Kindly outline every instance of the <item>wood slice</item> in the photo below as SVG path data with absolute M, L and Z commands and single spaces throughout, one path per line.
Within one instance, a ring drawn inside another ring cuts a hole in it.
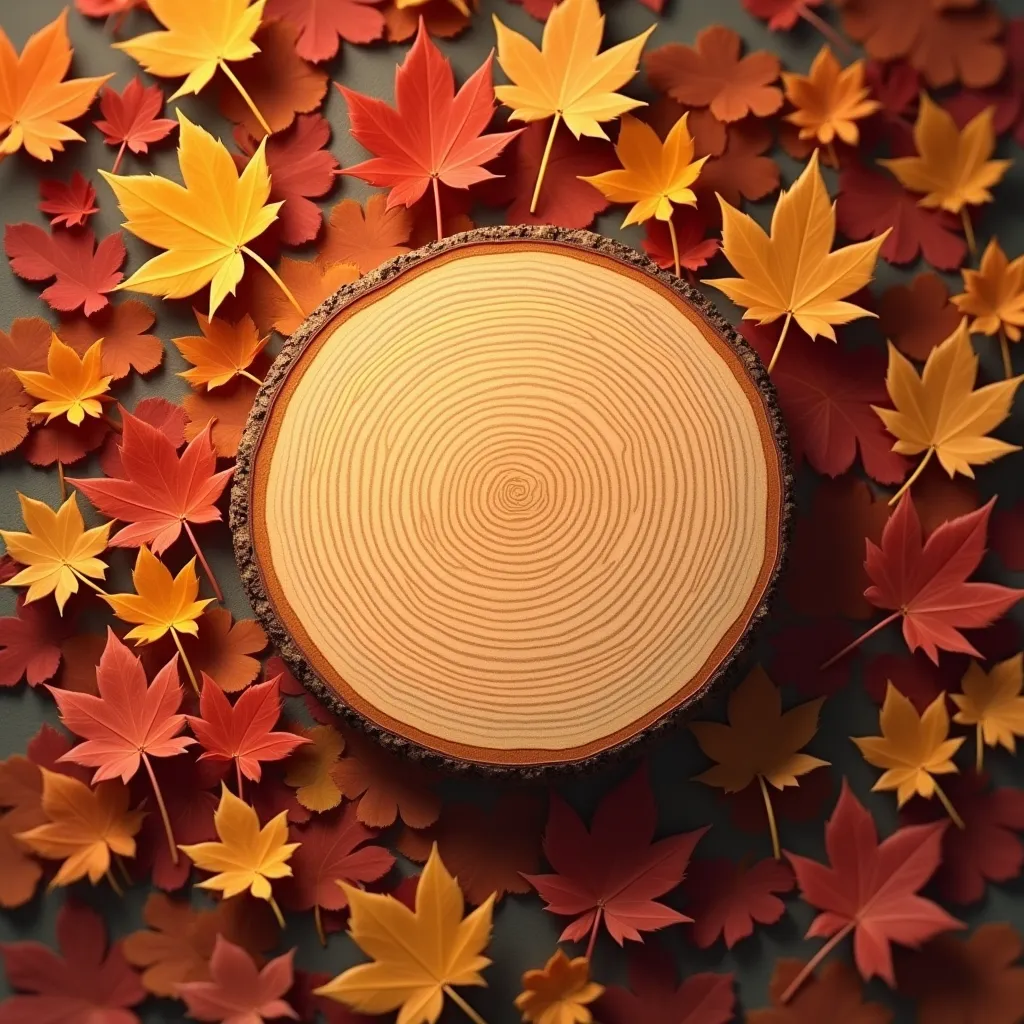
M 260 392 L 241 446 L 231 508 L 237 555 L 254 609 L 292 669 L 313 693 L 391 744 L 444 763 L 531 774 L 599 759 L 636 741 L 700 698 L 744 649 L 773 589 L 785 546 L 790 481 L 783 429 L 768 377 L 750 348 L 694 292 L 632 250 L 588 232 L 516 227 L 475 230 L 396 259 L 330 298 L 290 339 Z

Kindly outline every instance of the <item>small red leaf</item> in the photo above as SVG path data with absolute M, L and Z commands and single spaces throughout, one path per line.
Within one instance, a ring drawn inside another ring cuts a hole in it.
M 51 227 L 63 226 L 68 228 L 84 226 L 89 217 L 98 212 L 95 187 L 79 172 L 75 170 L 69 182 L 48 179 L 40 182 L 40 211 L 51 217 Z

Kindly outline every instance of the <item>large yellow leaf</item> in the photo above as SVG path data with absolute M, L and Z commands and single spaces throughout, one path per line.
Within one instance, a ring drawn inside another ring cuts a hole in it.
M 874 314 L 843 299 L 863 287 L 871 280 L 881 245 L 889 233 L 831 252 L 835 236 L 835 212 L 822 178 L 816 150 L 807 166 L 790 190 L 781 193 L 773 215 L 770 236 L 748 215 L 744 214 L 719 197 L 723 218 L 723 252 L 742 277 L 706 281 L 745 309 L 744 318 L 767 324 L 785 315 L 786 323 L 768 370 L 775 364 L 792 319 L 813 339 L 820 335 L 835 341 L 834 326 Z
M 453 991 L 454 986 L 486 984 L 479 972 L 492 962 L 481 954 L 490 940 L 494 894 L 463 920 L 464 902 L 458 883 L 446 869 L 434 845 L 417 887 L 415 912 L 392 896 L 369 893 L 341 882 L 351 908 L 349 933 L 360 948 L 376 962 L 354 966 L 315 991 L 364 1013 L 379 1014 L 399 1010 L 396 1024 L 434 1024 L 440 1016 L 446 994 L 459 1004 L 463 998 Z
M 123 213 L 128 217 L 123 227 L 148 243 L 167 250 L 146 263 L 118 287 L 169 298 L 183 298 L 210 284 L 210 317 L 228 294 L 233 293 L 244 272 L 243 253 L 248 254 L 276 278 L 264 261 L 246 246 L 275 222 L 281 202 L 268 203 L 271 187 L 263 140 L 241 175 L 223 144 L 179 112 L 180 132 L 179 161 L 184 185 L 153 175 L 120 176 L 100 171 L 113 190 Z

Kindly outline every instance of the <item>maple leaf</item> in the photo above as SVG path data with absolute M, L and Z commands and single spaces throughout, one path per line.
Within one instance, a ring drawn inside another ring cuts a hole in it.
M 789 892 L 794 886 L 793 873 L 787 864 L 774 859 L 765 859 L 748 867 L 725 859 L 693 861 L 687 876 L 688 908 L 694 919 L 692 934 L 697 947 L 707 949 L 721 937 L 729 949 L 753 933 L 755 923 L 768 925 L 775 924 L 785 912 L 785 904 L 776 894 Z
M 29 434 L 31 402 L 13 370 L 3 367 L 0 371 L 0 454 L 6 454 L 16 449 Z
M 294 983 L 293 967 L 294 949 L 269 961 L 259 970 L 247 951 L 218 934 L 209 963 L 211 979 L 182 982 L 177 985 L 177 995 L 185 1002 L 190 1018 L 203 1021 L 232 1023 L 244 1021 L 256 1024 L 265 1019 L 286 1017 L 297 1020 L 299 1016 L 285 997 Z
M 281 278 L 298 303 L 298 308 L 291 304 L 280 291 L 263 289 L 257 292 L 248 311 L 262 333 L 274 330 L 286 337 L 292 334 L 300 325 L 323 301 L 331 296 L 342 286 L 359 279 L 359 271 L 355 264 L 346 262 L 330 263 L 298 260 L 285 257 L 281 259 L 278 269 Z M 203 396 L 189 396 L 186 400 L 186 408 L 191 404 L 198 406 L 208 404 Z M 243 383 L 243 391 L 255 397 L 255 389 Z M 222 421 L 224 417 L 214 408 L 210 415 Z M 249 412 L 247 407 L 239 425 L 243 426 Z M 216 444 L 216 425 L 213 432 Z M 222 456 L 228 453 L 218 450 Z
M 16 838 L 17 834 L 45 823 L 48 819 L 41 806 L 42 790 L 42 778 L 37 764 L 25 757 L 14 755 L 0 762 L 0 807 L 5 809 L 0 821 L 0 906 L 11 908 L 23 905 L 32 899 L 43 872 L 39 862 L 28 853 L 28 848 Z M 37 754 L 40 738 L 55 737 L 55 743 L 65 744 L 64 737 L 45 724 L 29 745 L 28 753 L 38 760 Z
M 237 379 L 226 387 L 217 390 L 215 394 L 204 393 L 187 395 L 182 403 L 188 418 L 185 429 L 186 438 L 193 439 L 209 427 L 216 454 L 224 458 L 234 458 L 259 387 L 248 380 Z M 356 268 L 350 268 L 354 277 Z
M 488 900 L 464 918 L 463 896 L 454 878 L 450 875 L 435 848 L 428 859 L 416 890 L 415 909 L 411 909 L 392 896 L 370 893 L 342 883 L 350 905 L 349 936 L 374 962 L 354 966 L 314 991 L 360 1011 L 378 1014 L 400 1009 L 403 1024 L 435 1024 L 442 1010 L 445 994 L 461 1005 L 463 998 L 453 991 L 455 987 L 486 985 L 480 972 L 492 962 L 482 954 L 491 936 L 493 900 Z
M 648 945 L 631 948 L 627 961 L 629 989 L 609 985 L 595 1008 L 602 1024 L 635 1024 L 639 1021 L 649 1024 L 730 1024 L 734 1019 L 735 996 L 733 990 L 733 974 L 691 973 L 682 983 L 678 983 L 673 959 L 664 950 Z
M 49 887 L 65 886 L 87 876 L 94 886 L 109 873 L 112 853 L 127 857 L 135 856 L 135 836 L 141 827 L 142 811 L 129 811 L 129 792 L 123 784 L 113 781 L 103 782 L 92 788 L 75 778 L 40 767 L 42 778 L 42 809 L 48 819 L 45 823 L 18 834 L 17 838 L 36 854 L 45 858 L 63 861 Z
M 252 319 L 247 315 L 234 324 L 218 318 L 211 319 L 194 310 L 202 335 L 174 338 L 173 342 L 185 359 L 193 364 L 192 369 L 178 373 L 194 387 L 206 386 L 208 391 L 224 385 L 236 376 L 243 376 L 257 384 L 263 383 L 247 369 L 269 341 L 269 335 L 261 337 Z
M 367 44 L 383 38 L 385 26 L 384 16 L 375 6 L 380 0 L 268 0 L 263 16 L 268 20 L 281 19 L 292 24 L 298 31 L 296 51 L 301 58 L 316 63 L 329 60 L 337 55 L 341 39 L 356 44 Z
M 90 78 L 63 80 L 70 66 L 73 52 L 67 34 L 67 12 L 66 8 L 55 20 L 31 36 L 19 57 L 4 29 L 0 29 L 0 156 L 10 155 L 23 147 L 30 156 L 45 162 L 52 161 L 55 152 L 63 152 L 65 141 L 85 141 L 80 134 L 66 124 L 84 114 L 92 103 L 98 90 L 112 75 Z
M 104 134 L 104 141 L 109 145 L 119 147 L 111 173 L 117 173 L 127 147 L 134 154 L 148 154 L 149 145 L 163 140 L 179 125 L 174 119 L 159 117 L 164 108 L 165 98 L 159 85 L 145 86 L 136 75 L 120 93 L 111 88 L 105 89 L 100 97 L 100 109 L 104 118 L 93 123 Z
M 823 146 L 830 146 L 836 138 L 850 146 L 857 146 L 861 140 L 857 122 L 880 110 L 880 102 L 868 98 L 871 90 L 864 84 L 865 66 L 861 59 L 843 69 L 827 44 L 817 53 L 807 76 L 789 72 L 782 72 L 786 98 L 796 108 L 783 119 L 798 127 L 800 139 L 814 139 Z
M 646 236 L 641 244 L 645 252 L 656 264 L 664 269 L 674 269 L 676 253 L 678 251 L 680 268 L 695 272 L 703 269 L 719 250 L 719 239 L 706 237 L 708 225 L 702 213 L 692 208 L 683 207 L 673 213 L 671 233 L 667 223 L 652 219 L 645 223 Z M 675 235 L 675 246 L 671 245 L 673 231 Z
M 915 947 L 944 931 L 965 927 L 936 904 L 916 894 L 938 867 L 944 823 L 902 827 L 879 844 L 875 823 L 845 782 L 834 812 L 825 825 L 825 843 L 829 866 L 791 853 L 786 854 L 795 872 L 802 899 L 819 910 L 806 936 L 830 939 L 788 985 L 777 1001 L 784 1006 L 819 964 L 847 935 L 854 935 L 854 961 L 864 980 L 877 976 L 895 985 L 890 942 Z
M 768 117 L 780 109 L 784 95 L 775 85 L 780 75 L 780 62 L 774 54 L 761 51 L 741 57 L 743 42 L 737 33 L 724 26 L 714 25 L 699 32 L 693 48 L 677 43 L 670 43 L 651 52 L 645 59 L 645 69 L 652 86 L 686 106 L 708 107 L 715 118 L 722 122 L 737 121 L 751 113 L 759 117 Z
M 927 271 L 916 276 L 908 286 L 896 285 L 889 288 L 883 294 L 879 308 L 879 326 L 883 335 L 894 343 L 903 354 L 923 362 L 935 347 L 956 331 L 962 319 L 956 307 L 950 300 L 950 293 L 942 279 L 935 272 Z
M 892 451 L 906 455 L 925 454 L 917 468 L 891 500 L 893 504 L 912 486 L 934 454 L 950 478 L 958 473 L 974 477 L 972 466 L 987 464 L 1020 447 L 986 436 L 1008 417 L 1015 393 L 1024 376 L 995 382 L 975 390 L 979 361 L 971 345 L 965 319 L 953 334 L 930 352 L 920 378 L 912 363 L 890 343 L 886 387 L 896 410 L 873 407 L 889 432 L 897 438 Z
M 51 216 L 51 227 L 63 226 L 68 228 L 84 226 L 90 216 L 98 212 L 95 188 L 80 172 L 75 171 L 68 182 L 48 179 L 40 181 L 40 211 Z
M 816 23 L 817 18 L 809 9 L 823 4 L 825 0 L 742 0 L 743 7 L 752 14 L 767 21 L 767 27 L 773 31 L 788 31 L 793 29 L 801 17 L 807 18 L 809 23 Z
M 289 758 L 286 768 L 285 783 L 296 789 L 296 797 L 301 805 L 316 812 L 323 812 L 337 806 L 341 800 L 342 793 L 331 775 L 346 744 L 339 732 L 330 725 L 315 725 L 301 731 L 301 735 L 307 742 Z
M 241 620 L 234 622 L 227 608 L 209 608 L 199 621 L 199 633 L 195 638 L 187 637 L 182 640 L 190 659 L 197 669 L 210 676 L 225 693 L 233 693 L 242 690 L 256 678 L 260 669 L 259 659 L 251 656 L 263 650 L 267 644 L 266 634 L 255 620 Z
M 953 716 L 957 724 L 977 727 L 977 770 L 981 770 L 984 747 L 1000 745 L 1013 754 L 1016 750 L 1016 737 L 1024 735 L 1024 697 L 1021 692 L 1024 681 L 1024 655 L 1019 654 L 995 665 L 987 674 L 975 660 L 971 662 L 961 682 L 962 693 L 949 695 L 959 710 Z
M 388 208 L 386 195 L 376 194 L 369 197 L 363 209 L 356 200 L 346 199 L 335 205 L 330 214 L 325 235 L 319 247 L 318 258 L 326 264 L 347 263 L 356 265 L 361 273 L 366 274 L 390 258 L 407 253 L 412 224 L 408 210 L 402 206 Z
M 55 616 L 50 607 L 38 604 L 27 604 L 19 595 L 15 608 L 15 616 L 0 617 L 0 686 L 14 686 L 24 677 L 29 686 L 36 686 L 54 677 L 61 662 L 61 644 L 71 632 L 71 624 Z
M 184 444 L 184 432 L 186 417 L 183 408 L 159 397 L 151 397 L 140 400 L 136 405 L 132 415 L 161 430 L 168 438 L 177 450 Z M 121 435 L 110 436 L 99 458 L 99 464 L 106 476 L 124 480 L 125 474 L 120 455 Z
M 111 376 L 101 376 L 102 343 L 96 341 L 81 357 L 55 334 L 51 334 L 46 371 L 18 370 L 14 372 L 25 391 L 31 396 L 42 400 L 32 407 L 31 412 L 47 415 L 47 423 L 59 416 L 65 416 L 74 427 L 80 425 L 86 416 L 98 418 L 102 415 L 102 399 L 108 392 Z
M 98 556 L 107 548 L 110 522 L 86 531 L 77 503 L 77 495 L 73 492 L 56 513 L 44 503 L 18 493 L 22 514 L 28 533 L 0 530 L 0 538 L 4 541 L 9 555 L 25 567 L 5 582 L 6 586 L 28 586 L 25 601 L 29 603 L 53 593 L 61 614 L 69 597 L 78 592 L 80 579 L 90 585 L 92 580 L 105 578 L 106 565 Z
M 108 304 L 107 294 L 116 289 L 123 276 L 120 269 L 127 253 L 120 233 L 110 234 L 97 245 L 92 231 L 88 229 L 73 234 L 65 232 L 49 234 L 35 224 L 7 224 L 4 239 L 6 252 L 11 262 L 11 268 L 21 278 L 34 282 L 56 279 L 39 294 L 55 310 L 69 312 L 81 307 L 87 316 L 99 312 Z
M 161 554 L 177 539 L 183 529 L 198 550 L 191 524 L 218 522 L 223 517 L 216 504 L 233 473 L 233 468 L 216 472 L 216 456 L 208 427 L 193 439 L 179 456 L 173 443 L 162 430 L 122 410 L 123 431 L 120 450 L 123 479 L 77 478 L 71 481 L 104 515 L 127 523 L 109 541 L 116 547 L 136 547 L 149 543 L 154 554 Z
M 591 934 L 590 949 L 602 923 L 619 946 L 626 940 L 642 941 L 641 932 L 656 930 L 691 918 L 655 900 L 680 883 L 693 850 L 706 828 L 653 841 L 658 817 L 646 767 L 642 767 L 602 799 L 588 831 L 574 810 L 556 794 L 552 792 L 543 852 L 556 873 L 524 876 L 543 898 L 549 912 L 574 918 L 561 934 L 560 941 L 577 941 Z
M 830 203 L 815 152 L 793 187 L 780 196 L 772 217 L 770 236 L 750 217 L 720 199 L 723 221 L 723 253 L 743 277 L 705 281 L 745 308 L 744 318 L 767 324 L 785 315 L 783 332 L 768 368 L 773 368 L 792 320 L 813 339 L 821 335 L 835 341 L 834 326 L 873 314 L 854 304 L 840 300 L 865 286 L 872 277 L 879 250 L 887 234 L 831 252 L 835 229 L 835 209 Z
M 102 341 L 101 352 L 101 372 L 116 380 L 124 378 L 133 370 L 141 374 L 146 374 L 156 369 L 162 363 L 164 352 L 163 342 L 150 331 L 156 321 L 155 313 L 144 303 L 137 300 L 127 300 L 115 306 L 111 304 L 90 318 L 81 316 L 61 321 L 60 332 L 67 344 L 82 354 L 98 341 Z
M 183 298 L 210 284 L 210 317 L 228 294 L 232 294 L 244 271 L 243 252 L 261 265 L 276 279 L 273 270 L 246 245 L 273 224 L 282 203 L 269 203 L 270 183 L 264 141 L 240 175 L 226 147 L 206 131 L 188 120 L 179 110 L 180 142 L 178 154 L 184 185 L 154 175 L 117 176 L 101 170 L 127 219 L 123 227 L 150 244 L 168 250 L 150 260 L 118 287 L 169 298 Z
M 719 218 L 721 214 L 720 204 L 716 199 L 717 194 L 734 206 L 739 206 L 743 200 L 757 201 L 776 191 L 781 183 L 779 165 L 769 155 L 774 145 L 774 136 L 767 124 L 754 117 L 727 126 L 725 150 L 717 156 L 712 155 L 704 166 L 696 187 L 699 209 L 709 217 Z
M 896 484 L 906 479 L 907 460 L 892 450 L 892 440 L 872 406 L 886 399 L 883 377 L 884 356 L 869 346 L 853 350 L 840 346 L 816 345 L 801 329 L 788 331 L 785 358 L 780 358 L 773 371 L 773 378 L 798 466 L 805 458 L 816 472 L 835 477 L 852 468 L 859 454 L 866 474 L 881 484 Z M 769 361 L 779 342 L 778 330 L 743 322 L 741 331 L 764 362 Z
M 291 876 L 292 870 L 288 862 L 299 843 L 288 843 L 287 812 L 281 812 L 261 828 L 255 811 L 232 793 L 222 784 L 220 801 L 214 819 L 219 841 L 183 845 L 179 848 L 189 856 L 199 869 L 216 873 L 198 884 L 202 888 L 221 891 L 225 899 L 248 890 L 255 898 L 266 900 L 283 928 L 284 922 L 272 892 L 271 881 Z
M 0 1023 L 7 1024 L 30 1021 L 66 1024 L 137 1024 L 139 1018 L 130 1010 L 147 997 L 137 975 L 126 962 L 120 941 L 108 946 L 103 918 L 89 906 L 69 901 L 57 913 L 56 934 L 59 953 L 36 941 L 5 943 L 0 947 L 10 987 L 21 993 L 7 998 L 0 1009 Z
M 533 1024 L 591 1024 L 593 1016 L 588 1006 L 602 995 L 605 987 L 589 979 L 589 960 L 585 957 L 569 958 L 559 948 L 548 960 L 543 968 L 525 971 L 522 978 L 523 991 L 513 1000 L 524 1021 Z

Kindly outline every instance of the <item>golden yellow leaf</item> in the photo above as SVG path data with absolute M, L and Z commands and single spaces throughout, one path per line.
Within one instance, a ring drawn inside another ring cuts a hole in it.
M 193 368 L 178 374 L 195 387 L 206 386 L 207 390 L 212 390 L 227 383 L 237 375 L 243 376 L 257 384 L 263 383 L 247 369 L 269 340 L 269 335 L 261 337 L 251 317 L 245 314 L 236 324 L 215 318 L 208 318 L 196 311 L 196 316 L 202 335 L 174 338 L 173 342 L 185 359 L 193 364 Z
M 957 724 L 977 727 L 977 769 L 982 771 L 984 746 L 1000 745 L 1012 753 L 1016 752 L 1016 737 L 1024 737 L 1024 697 L 1021 692 L 1024 681 L 1024 655 L 1019 654 L 997 664 L 988 673 L 972 660 L 961 682 L 962 693 L 949 695 L 959 709 L 953 717 Z
M 83 136 L 65 123 L 86 114 L 100 88 L 112 75 L 89 78 L 63 80 L 69 69 L 73 53 L 67 31 L 67 8 L 55 20 L 30 37 L 20 56 L 0 26 L 0 156 L 12 154 L 22 147 L 34 158 L 47 162 L 52 161 L 54 152 L 62 152 L 66 141 L 84 141 Z
M 149 0 L 148 8 L 165 29 L 147 33 L 112 46 L 129 54 L 152 75 L 171 78 L 185 76 L 184 82 L 170 98 L 199 93 L 219 69 L 230 79 L 269 136 L 271 130 L 228 64 L 247 60 L 260 52 L 252 37 L 260 26 L 266 0 L 230 0 Z
M 197 884 L 202 888 L 219 890 L 226 899 L 248 890 L 253 896 L 268 901 L 283 928 L 281 912 L 273 897 L 271 881 L 293 875 L 288 860 L 301 843 L 288 843 L 287 811 L 282 811 L 261 828 L 255 810 L 228 790 L 222 783 L 221 798 L 213 819 L 219 840 L 178 846 L 200 869 L 216 873 L 211 877 Z
M 513 109 L 509 119 L 530 122 L 554 117 L 531 203 L 531 213 L 535 209 L 558 122 L 563 121 L 577 139 L 582 135 L 607 139 L 601 124 L 645 104 L 617 92 L 635 76 L 641 51 L 653 28 L 600 53 L 604 24 L 597 0 L 563 0 L 552 11 L 544 27 L 540 50 L 524 36 L 508 28 L 494 15 L 499 65 L 514 84 L 494 87 L 497 100 Z
M 889 503 L 894 504 L 916 480 L 934 454 L 951 478 L 958 472 L 973 478 L 972 466 L 986 464 L 1020 447 L 986 436 L 1009 416 L 1015 392 L 1024 376 L 992 383 L 974 391 L 978 369 L 978 359 L 972 348 L 965 319 L 951 336 L 931 351 L 920 378 L 912 363 L 890 343 L 886 386 L 895 410 L 873 407 L 888 431 L 897 438 L 892 451 L 906 455 L 925 453 L 921 462 Z
M 43 782 L 42 809 L 50 821 L 16 836 L 35 853 L 45 858 L 64 861 L 49 887 L 68 885 L 86 876 L 94 885 L 109 872 L 111 853 L 134 858 L 136 847 L 134 837 L 141 827 L 143 812 L 129 810 L 129 791 L 119 780 L 102 782 L 92 789 L 77 779 L 40 767 Z
M 992 200 L 990 189 L 1002 179 L 1012 162 L 1008 160 L 991 160 L 996 141 L 993 123 L 994 108 L 987 108 L 977 115 L 960 132 L 951 114 L 922 93 L 914 134 L 918 156 L 878 160 L 881 165 L 890 169 L 904 187 L 912 192 L 924 193 L 918 204 L 924 207 L 939 208 L 961 214 L 966 206 L 983 204 Z M 965 228 L 971 223 L 965 218 Z
M 63 343 L 56 334 L 52 334 L 47 355 L 47 371 L 32 371 L 14 370 L 24 390 L 34 398 L 41 399 L 30 411 L 41 415 L 46 414 L 47 422 L 63 414 L 72 425 L 80 425 L 86 416 L 98 418 L 104 413 L 100 397 L 107 394 L 112 377 L 101 375 L 101 339 L 93 343 L 81 358 L 72 347 Z
M 852 737 L 867 763 L 886 770 L 873 787 L 874 791 L 896 790 L 898 806 L 903 806 L 914 794 L 929 799 L 937 795 L 952 817 L 957 820 L 945 794 L 932 776 L 959 772 L 952 758 L 964 741 L 962 737 L 949 739 L 950 724 L 946 704 L 946 695 L 942 692 L 920 716 L 912 703 L 888 681 L 885 699 L 880 714 L 880 737 Z
M 515 998 L 515 1005 L 521 1012 L 523 1021 L 533 1024 L 591 1024 L 593 1017 L 588 1005 L 601 996 L 605 987 L 589 980 L 589 960 L 584 956 L 569 959 L 559 948 L 548 960 L 544 968 L 525 972 L 523 976 L 523 991 Z
M 341 882 L 350 905 L 349 934 L 356 944 L 376 962 L 354 966 L 314 991 L 363 1013 L 380 1014 L 398 1010 L 400 1024 L 435 1024 L 441 1014 L 445 994 L 461 1007 L 469 1006 L 454 987 L 486 984 L 480 972 L 492 962 L 482 954 L 490 939 L 494 894 L 463 920 L 464 898 L 456 880 L 446 870 L 435 843 L 417 886 L 415 912 L 390 895 L 370 893 Z
M 872 278 L 879 250 L 891 228 L 878 237 L 831 252 L 835 236 L 835 211 L 823 182 L 816 150 L 793 187 L 780 195 L 772 219 L 770 237 L 748 214 L 744 214 L 719 197 L 723 218 L 723 252 L 742 277 L 706 281 L 745 309 L 744 318 L 768 324 L 785 315 L 783 330 L 769 366 L 771 371 L 779 355 L 792 319 L 813 339 L 820 335 L 835 341 L 834 326 L 874 314 L 859 306 L 841 300 L 865 286 Z
M 344 741 L 340 733 L 329 725 L 317 725 L 299 731 L 310 742 L 298 747 L 289 757 L 284 781 L 287 785 L 296 788 L 296 797 L 301 805 L 317 813 L 322 813 L 338 805 L 341 801 L 341 791 L 332 778 L 332 772 L 344 748 Z
M 276 221 L 281 202 L 269 203 L 270 179 L 263 141 L 240 175 L 225 145 L 179 112 L 180 140 L 178 155 L 184 185 L 153 175 L 120 176 L 100 171 L 114 192 L 121 210 L 128 217 L 123 227 L 143 240 L 166 251 L 153 258 L 117 287 L 169 298 L 184 298 L 210 284 L 210 317 L 229 293 L 233 294 L 244 272 L 243 253 L 249 255 L 279 283 L 276 273 L 246 245 Z
M 108 547 L 111 521 L 87 531 L 77 503 L 77 493 L 72 493 L 56 512 L 44 503 L 19 493 L 23 519 L 28 532 L 0 530 L 0 535 L 11 558 L 25 567 L 4 584 L 12 587 L 29 586 L 25 600 L 31 602 L 53 593 L 61 614 L 69 597 L 78 592 L 80 579 L 92 587 L 94 579 L 104 580 L 107 566 L 98 556 Z
M 859 59 L 846 68 L 842 68 L 829 47 L 825 44 L 816 56 L 807 75 L 782 71 L 782 76 L 786 97 L 796 109 L 784 119 L 798 127 L 800 139 L 816 139 L 821 145 L 830 146 L 837 137 L 845 144 L 855 147 L 859 142 L 859 129 L 856 122 L 879 110 L 880 104 L 869 97 L 871 92 L 864 84 L 864 61 Z

